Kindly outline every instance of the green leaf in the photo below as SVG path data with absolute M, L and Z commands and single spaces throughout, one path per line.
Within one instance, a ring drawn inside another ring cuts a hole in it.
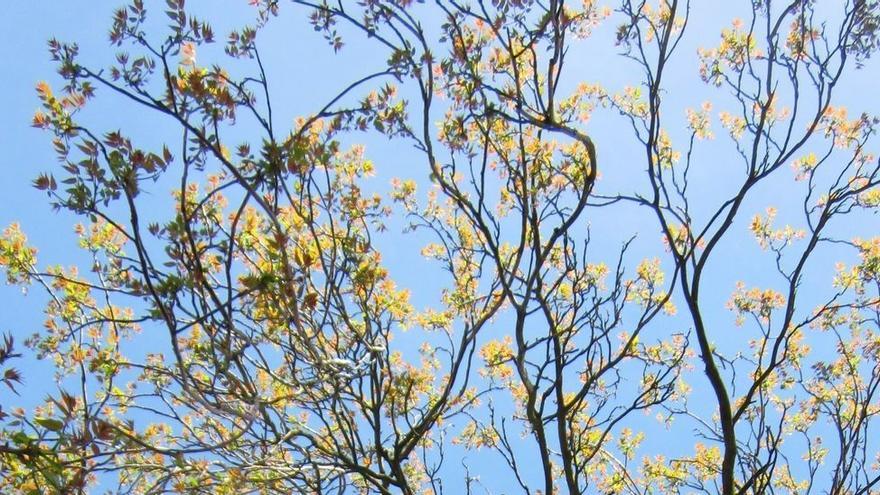
M 64 423 L 59 420 L 51 418 L 35 418 L 34 422 L 43 427 L 51 431 L 59 431 L 64 428 Z
M 25 433 L 20 431 L 14 433 L 11 437 L 12 441 L 17 445 L 24 446 L 30 445 L 30 444 L 34 439 L 29 436 Z

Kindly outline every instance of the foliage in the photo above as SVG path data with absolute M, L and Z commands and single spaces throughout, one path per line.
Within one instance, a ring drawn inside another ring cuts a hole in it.
M 0 490 L 15 493 L 77 493 L 108 486 L 121 493 L 471 493 L 477 489 L 503 493 L 878 493 L 878 443 L 868 434 L 880 409 L 880 237 L 869 226 L 880 206 L 880 163 L 869 150 L 878 120 L 864 113 L 853 117 L 839 102 L 838 90 L 877 50 L 880 3 L 872 1 L 752 3 L 749 18 L 722 30 L 716 46 L 700 49 L 695 73 L 718 98 L 675 113 L 677 84 L 667 83 L 693 19 L 687 0 L 596 2 L 531 1 L 341 2 L 254 0 L 256 23 L 228 34 L 224 57 L 203 55 L 216 40 L 213 28 L 177 0 L 157 14 L 136 0 L 114 14 L 109 41 L 118 52 L 108 69 L 89 67 L 75 43 L 49 41 L 62 85 L 40 82 L 34 126 L 48 131 L 62 165 L 34 179 L 52 206 L 82 218 L 75 231 L 88 262 L 79 267 L 42 266 L 17 225 L 0 237 L 0 261 L 9 283 L 41 287 L 46 295 L 45 328 L 26 342 L 33 353 L 54 365 L 60 389 L 33 411 L 9 411 L 0 434 Z M 284 126 L 274 107 L 259 34 L 286 15 L 312 26 L 336 53 L 356 42 L 387 58 L 382 70 L 351 81 L 328 103 Z M 159 115 L 177 139 L 157 146 L 122 130 L 98 130 L 88 110 L 99 93 L 121 99 L 130 111 Z M 429 306 L 419 307 L 431 289 L 400 284 L 387 236 L 403 250 L 420 243 L 426 272 L 445 286 Z M 580 79 L 591 72 L 591 52 L 615 50 L 642 75 L 619 89 Z M 371 157 L 366 146 L 379 135 L 404 154 L 414 147 L 421 164 L 382 191 L 369 178 L 393 168 L 393 157 Z M 610 251 L 624 214 L 634 211 L 661 233 L 660 239 L 624 238 Z M 722 267 L 732 262 L 732 245 L 756 268 L 728 286 Z M 171 186 L 173 210 L 165 216 L 150 197 Z M 759 203 L 767 188 L 785 191 L 778 206 Z M 612 27 L 616 46 L 596 33 Z M 756 241 L 749 252 L 741 240 L 749 232 Z M 0 362 L 14 356 L 10 338 Z M 21 378 L 6 371 L 7 386 Z M 164 14 L 165 32 L 153 25 Z

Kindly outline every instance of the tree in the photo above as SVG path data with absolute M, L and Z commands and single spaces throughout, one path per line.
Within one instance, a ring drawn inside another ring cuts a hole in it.
M 36 410 L 11 412 L 0 437 L 0 488 L 17 493 L 78 493 L 99 487 L 125 493 L 514 493 L 880 493 L 879 445 L 870 432 L 880 408 L 880 237 L 876 237 L 880 163 L 869 150 L 877 119 L 866 114 L 850 118 L 838 92 L 877 51 L 880 2 L 752 1 L 746 21 L 735 21 L 699 52 L 699 73 L 679 64 L 694 21 L 687 0 L 621 1 L 612 9 L 591 1 L 341 2 L 255 0 L 256 23 L 228 34 L 224 57 L 202 57 L 216 39 L 211 26 L 174 0 L 158 15 L 136 0 L 114 15 L 109 42 L 120 50 L 108 70 L 85 64 L 75 43 L 49 41 L 63 87 L 36 86 L 42 106 L 32 123 L 51 132 L 62 166 L 36 177 L 52 206 L 83 218 L 76 231 L 88 260 L 81 270 L 40 266 L 18 225 L 9 226 L 0 242 L 0 261 L 10 283 L 41 286 L 47 295 L 45 330 L 27 341 L 30 349 L 55 364 L 61 389 Z M 276 113 L 258 34 L 286 16 L 321 33 L 335 52 L 361 43 L 388 60 L 381 71 L 347 81 L 337 95 L 289 125 Z M 128 113 L 158 114 L 176 138 L 156 147 L 90 124 L 89 104 L 100 92 L 122 99 Z M 430 287 L 400 287 L 382 250 L 390 237 L 403 250 L 420 244 L 426 278 L 444 281 L 440 296 L 421 308 Z M 635 77 L 619 90 L 592 82 L 592 55 L 614 51 Z M 696 108 L 681 109 L 688 86 L 667 83 L 671 76 L 701 78 L 714 100 Z M 416 151 L 420 166 L 402 170 L 391 156 L 371 160 L 363 143 L 378 143 L 377 134 L 402 155 Z M 172 186 L 174 211 L 166 216 L 151 197 Z M 391 169 L 398 176 L 386 191 L 368 180 Z M 727 284 L 736 256 L 743 256 L 742 284 Z M 712 122 L 720 122 L 725 138 L 713 140 Z

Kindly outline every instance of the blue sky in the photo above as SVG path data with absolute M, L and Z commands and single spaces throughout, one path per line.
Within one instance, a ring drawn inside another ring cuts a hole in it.
M 6 64 L 0 82 L 0 144 L 3 179 L 0 183 L 0 228 L 18 221 L 38 249 L 40 264 L 80 262 L 72 227 L 76 220 L 68 214 L 51 212 L 43 194 L 29 186 L 39 172 L 52 170 L 57 164 L 47 133 L 30 127 L 31 117 L 39 105 L 33 87 L 40 79 L 58 83 L 45 46 L 48 38 L 79 42 L 83 58 L 105 67 L 111 59 L 106 32 L 115 2 L 76 0 L 5 2 L 0 9 L 0 59 Z M 272 87 L 278 126 L 289 127 L 294 117 L 318 108 L 350 79 L 380 68 L 384 58 L 368 44 L 352 43 L 335 56 L 306 23 L 283 16 L 259 37 Z M 790 176 L 779 182 L 771 182 L 756 190 L 736 225 L 743 232 L 722 247 L 717 257 L 726 261 L 711 268 L 706 301 L 719 309 L 709 317 L 714 325 L 725 330 L 717 334 L 718 341 L 737 345 L 743 334 L 731 334 L 733 316 L 723 308 L 736 280 L 746 280 L 749 286 L 779 283 L 770 272 L 769 258 L 753 261 L 760 249 L 744 231 L 750 217 L 771 204 L 792 206 L 796 198 L 779 185 L 790 183 Z M 685 107 L 697 107 L 706 99 L 716 100 L 716 110 L 724 109 L 724 93 L 700 83 L 697 73 L 696 46 L 716 43 L 718 31 L 734 17 L 748 14 L 731 8 L 732 1 L 697 0 L 679 60 L 670 67 L 667 82 L 671 121 L 683 124 Z M 630 208 L 614 208 L 612 216 L 590 218 L 600 257 L 610 263 L 621 240 L 638 233 L 635 256 L 663 256 L 657 224 L 649 214 Z M 604 183 L 598 187 L 610 190 L 625 189 L 633 174 L 626 164 L 639 161 L 641 154 L 622 120 L 607 112 L 594 118 L 589 127 L 598 145 Z M 569 55 L 569 83 L 603 81 L 613 90 L 632 83 L 638 72 L 607 44 L 613 25 L 598 31 L 596 40 Z M 399 285 L 423 289 L 414 293 L 416 306 L 430 304 L 443 282 L 426 279 L 420 255 L 413 239 L 401 244 L 396 237 L 398 230 L 393 229 L 379 244 Z M 148 143 L 160 143 L 167 134 L 160 117 L 134 114 L 113 97 L 101 91 L 87 114 L 96 127 L 109 130 L 120 128 Z M 707 204 L 712 203 L 738 175 L 738 163 L 728 159 L 730 147 L 718 122 L 714 122 L 716 140 L 698 149 L 695 182 L 707 188 Z M 423 160 L 406 144 L 370 139 L 367 152 L 379 168 L 373 187 L 385 191 L 391 176 L 412 177 L 424 183 L 427 174 Z M 19 288 L 0 285 L 0 332 L 12 331 L 19 342 L 42 326 L 43 295 L 35 288 L 32 295 L 23 298 Z M 880 65 L 875 58 L 839 89 L 842 105 L 880 115 L 880 98 L 876 97 L 876 81 L 880 80 Z M 231 27 L 246 23 L 252 14 L 245 0 L 193 1 L 193 5 L 212 20 L 220 40 Z M 37 403 L 53 388 L 48 366 L 27 358 L 19 364 L 28 381 L 21 398 L 23 405 Z M 834 263 L 816 271 L 816 287 L 827 287 Z M 152 190 L 157 211 L 167 206 L 165 192 Z M 687 330 L 687 321 L 678 317 L 666 323 L 672 328 Z M 220 56 L 223 43 L 218 43 L 213 54 L 208 50 L 199 57 Z M 688 379 L 697 382 L 703 377 L 698 373 Z

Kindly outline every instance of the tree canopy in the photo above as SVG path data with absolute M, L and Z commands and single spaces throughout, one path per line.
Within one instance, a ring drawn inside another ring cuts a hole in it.
M 684 0 L 485 0 L 390 1 L 250 0 L 251 17 L 229 32 L 214 32 L 219 6 L 136 0 L 112 14 L 107 53 L 82 53 L 73 39 L 47 43 L 58 74 L 36 85 L 39 108 L 31 124 L 47 133 L 60 161 L 33 179 L 49 207 L 79 218 L 73 232 L 82 251 L 55 265 L 41 261 L 23 233 L 39 226 L 11 224 L 0 235 L 0 265 L 9 283 L 32 288 L 29 297 L 44 300 L 44 328 L 33 334 L 11 321 L 0 354 L 0 491 L 7 493 L 391 493 L 660 494 L 880 494 L 880 442 L 875 431 L 880 410 L 880 168 L 870 94 L 846 94 L 852 81 L 876 79 L 880 1 L 752 0 L 718 33 L 700 26 L 709 3 Z M 33 378 L 15 367 L 22 354 L 35 355 L 52 367 L 57 387 L 23 392 Z M 316 36 L 323 39 L 319 65 L 284 56 L 285 50 Z M 294 88 L 284 75 L 301 71 L 327 94 Z M 18 393 L 46 395 L 39 408 L 20 408 Z M 263 40 L 280 25 L 288 46 Z M 108 125 L 103 101 L 111 101 L 116 124 Z

